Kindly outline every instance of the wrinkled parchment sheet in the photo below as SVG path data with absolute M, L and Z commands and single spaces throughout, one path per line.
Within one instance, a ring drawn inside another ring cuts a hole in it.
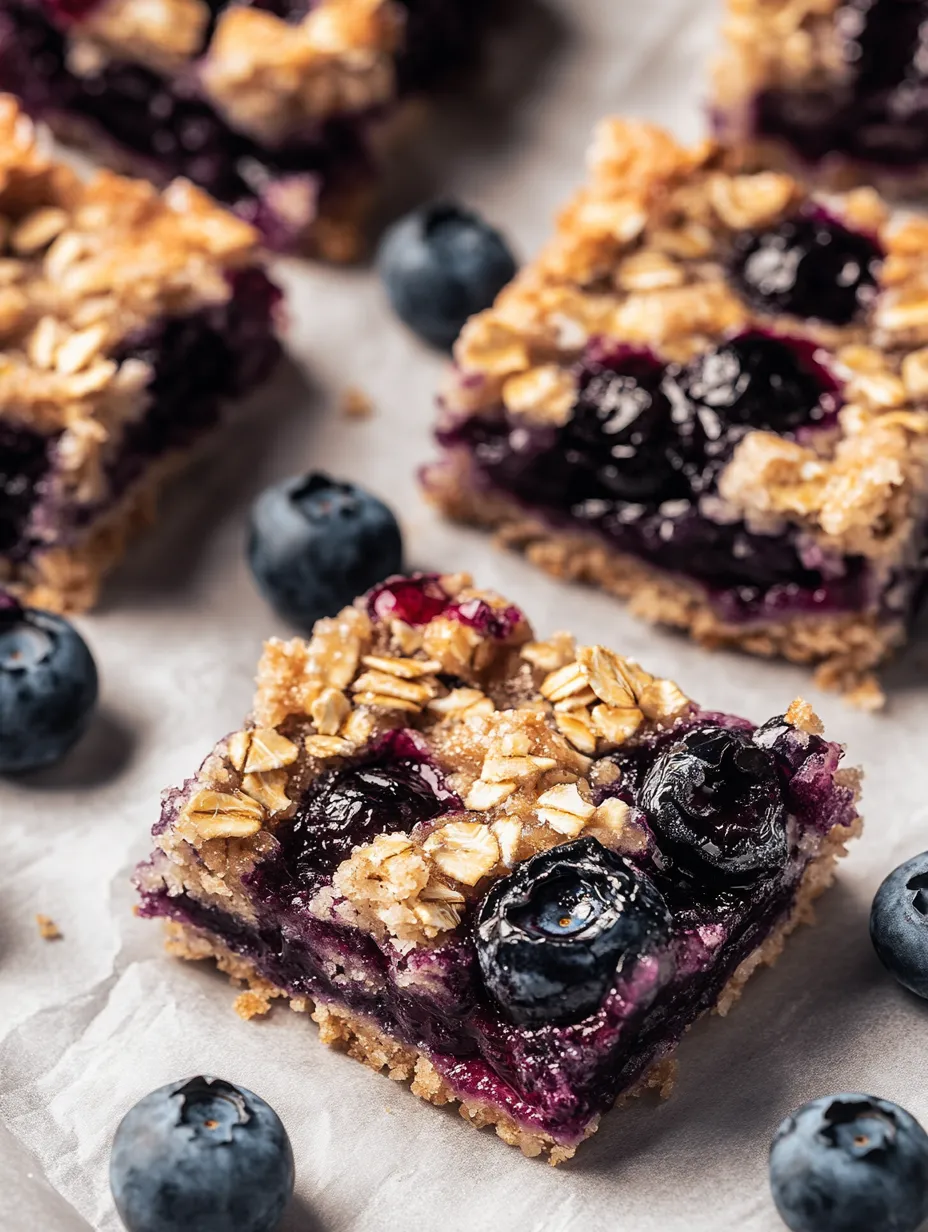
M 884 975 L 868 944 L 867 913 L 874 889 L 890 866 L 928 845 L 928 658 L 924 636 L 889 674 L 891 708 L 881 716 L 865 716 L 818 692 L 800 669 L 696 650 L 680 638 L 643 626 L 605 596 L 555 584 L 470 531 L 441 525 L 411 483 L 415 467 L 430 456 L 431 403 L 442 365 L 397 324 L 370 271 L 332 271 L 284 262 L 279 271 L 290 294 L 290 366 L 218 447 L 166 500 L 162 519 L 107 588 L 101 609 L 78 622 L 102 668 L 102 704 L 92 730 L 62 766 L 0 787 L 0 1227 L 5 1232 L 117 1232 L 107 1181 L 109 1142 L 121 1115 L 149 1089 L 198 1071 L 215 1073 L 256 1090 L 278 1110 L 294 1140 L 298 1198 L 284 1225 L 287 1232 L 483 1232 L 675 1232 L 772 1232 L 781 1227 L 768 1195 L 765 1152 L 781 1116 L 807 1097 L 858 1088 L 901 1101 L 928 1124 L 925 1009 Z M 764 720 L 802 692 L 813 701 L 854 762 L 865 762 L 867 830 L 820 909 L 818 927 L 797 933 L 777 967 L 758 975 L 730 1018 L 701 1021 L 682 1045 L 680 1083 L 669 1102 L 644 1099 L 612 1114 L 574 1162 L 555 1170 L 520 1153 L 319 1044 L 312 1022 L 283 1008 L 248 1024 L 235 1017 L 228 982 L 206 966 L 177 962 L 162 953 L 159 925 L 133 918 L 129 870 L 147 852 L 161 788 L 186 778 L 218 737 L 238 726 L 250 703 L 253 672 L 264 636 L 285 631 L 252 587 L 242 552 L 245 509 L 268 481 L 313 465 L 359 481 L 388 500 L 402 518 L 412 567 L 468 571 L 523 605 L 542 635 L 563 627 L 631 654 L 708 704 Z M 700 134 L 705 62 L 716 39 L 717 11 L 703 0 L 524 0 L 516 25 L 500 35 L 479 97 L 448 102 L 395 172 L 406 193 L 437 187 L 482 209 L 527 256 L 545 240 L 553 213 L 580 179 L 587 136 L 596 118 L 614 109 L 658 119 L 689 139 Z M 365 390 L 377 409 L 365 422 L 338 415 L 339 396 L 350 384 Z M 38 911 L 54 917 L 64 939 L 42 941 L 33 919 Z

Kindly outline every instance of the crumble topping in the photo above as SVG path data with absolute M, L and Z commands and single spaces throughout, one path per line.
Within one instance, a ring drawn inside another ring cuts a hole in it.
M 396 93 L 394 57 L 402 35 L 403 11 L 391 0 L 321 0 L 299 24 L 291 24 L 273 14 L 254 8 L 233 5 L 221 13 L 201 71 L 201 80 L 210 99 L 232 126 L 271 144 L 335 114 L 364 111 L 389 101 Z
M 421 626 L 410 626 L 387 615 L 371 615 L 363 598 L 331 619 L 318 622 L 311 640 L 269 641 L 259 667 L 253 724 L 222 741 L 187 792 L 173 823 L 157 840 L 170 859 L 186 869 L 186 845 L 198 853 L 196 873 L 207 896 L 219 892 L 239 905 L 245 900 L 241 879 L 274 844 L 273 834 L 316 775 L 364 749 L 393 728 L 413 728 L 459 801 L 435 820 L 418 823 L 409 833 L 385 833 L 358 847 L 334 872 L 332 886 L 317 891 L 310 908 L 324 918 L 330 912 L 402 947 L 424 945 L 457 926 L 462 905 L 485 890 L 486 881 L 536 853 L 588 833 L 617 852 L 636 853 L 647 845 L 647 835 L 626 803 L 611 797 L 595 805 L 593 787 L 616 786 L 622 773 L 605 755 L 649 731 L 670 727 L 694 705 L 673 681 L 651 675 L 637 663 L 601 646 L 578 646 L 566 632 L 536 642 L 521 614 L 505 637 L 463 625 L 446 609 Z M 428 648 L 455 623 L 472 634 L 464 676 L 446 684 Z M 438 579 L 446 594 L 460 604 L 484 603 L 490 612 L 513 611 L 499 596 L 475 589 L 467 576 Z M 799 730 L 818 733 L 822 727 L 808 704 L 797 698 L 785 719 Z M 210 880 L 209 868 L 225 867 L 221 892 Z
M 928 479 L 924 410 L 928 379 L 928 223 L 912 216 L 892 216 L 877 194 L 866 188 L 840 195 L 809 195 L 797 179 L 777 172 L 748 173 L 729 166 L 726 149 L 710 141 L 688 150 L 654 126 L 615 119 L 600 124 L 590 150 L 588 182 L 560 215 L 555 235 L 538 257 L 503 290 L 492 308 L 470 319 L 455 347 L 456 367 L 443 396 L 451 418 L 493 415 L 501 407 L 531 423 L 560 427 L 571 419 L 576 403 L 575 364 L 589 340 L 600 337 L 651 348 L 660 360 L 685 362 L 752 324 L 788 335 L 798 332 L 794 318 L 757 316 L 728 283 L 723 262 L 733 232 L 777 223 L 804 202 L 816 202 L 849 226 L 872 233 L 884 252 L 877 305 L 862 321 L 843 327 L 803 320 L 799 332 L 822 348 L 820 356 L 846 384 L 836 432 L 805 447 L 768 432 L 748 432 L 718 480 L 722 499 L 702 500 L 701 513 L 712 521 L 742 519 L 762 533 L 795 523 L 824 553 L 860 555 L 898 562 L 921 510 L 918 494 Z M 809 7 L 750 2 L 751 11 L 806 13 Z
M 61 433 L 55 452 L 65 490 L 77 501 L 91 503 L 105 494 L 105 459 L 124 426 L 144 414 L 151 371 L 146 363 L 130 358 L 118 363 L 111 355 L 129 334 L 159 316 L 187 313 L 204 306 L 227 301 L 231 292 L 225 273 L 256 260 L 258 239 L 253 229 L 223 210 L 192 185 L 179 181 L 160 194 L 148 184 L 100 171 L 88 183 L 44 153 L 33 126 L 10 96 L 0 96 L 0 373 L 0 416 L 44 434 Z
M 210 6 L 202 0 L 104 0 L 93 6 L 76 27 L 76 36 L 69 59 L 71 67 L 90 76 L 111 56 L 136 61 L 160 71 L 177 71 L 186 62 L 198 54 L 203 45 L 210 18 Z

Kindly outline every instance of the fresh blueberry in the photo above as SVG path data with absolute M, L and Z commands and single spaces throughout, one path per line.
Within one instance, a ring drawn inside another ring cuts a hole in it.
M 729 274 L 744 299 L 758 311 L 820 320 L 837 325 L 848 325 L 875 300 L 877 292 L 876 270 L 882 254 L 876 243 L 864 233 L 852 231 L 820 209 L 792 215 L 768 230 L 740 232 L 735 238 Z
M 646 875 L 592 838 L 582 838 L 538 854 L 518 864 L 510 875 L 496 882 L 480 906 L 476 926 L 476 952 L 486 988 L 512 1022 L 531 1026 L 574 1023 L 592 1014 L 601 1003 L 620 969 L 661 944 L 670 931 L 670 916 L 663 898 Z
M 870 917 L 870 935 L 877 954 L 883 964 L 902 985 L 919 996 L 928 999 L 928 851 L 910 859 L 891 872 L 882 883 L 874 899 Z
M 774 1137 L 770 1154 L 770 1184 L 778 1212 L 792 1232 L 914 1232 L 928 1215 L 928 1134 L 906 1110 L 891 1102 L 863 1094 L 838 1094 L 806 1103 L 784 1120 Z
M 98 681 L 94 660 L 84 640 L 67 620 L 51 613 L 24 608 L 0 591 L 0 774 L 31 770 L 57 763 L 84 732 L 97 699 Z
M 318 619 L 333 615 L 356 597 L 402 568 L 402 538 L 395 516 L 384 503 L 351 483 L 338 481 L 315 471 L 305 477 L 294 478 L 264 490 L 252 508 L 248 549 L 249 564 L 262 593 L 281 616 L 303 630 L 309 630 Z
M 517 268 L 504 238 L 477 215 L 452 203 L 436 203 L 421 208 L 400 219 L 386 232 L 379 249 L 377 266 L 394 310 L 409 328 L 436 347 L 449 349 L 470 316 L 491 306 L 500 290 L 512 279 Z
M 653 764 L 642 785 L 639 804 L 647 814 L 662 853 L 682 869 L 703 880 L 743 885 L 780 869 L 786 861 L 788 849 L 786 828 L 787 816 L 773 754 L 755 744 L 748 732 L 706 724 L 688 731 L 668 745 Z
M 411 831 L 415 825 L 461 805 L 457 797 L 447 787 L 440 772 L 427 760 L 410 733 L 399 730 L 386 734 L 362 761 L 325 771 L 314 779 L 297 806 L 292 825 L 282 839 L 286 857 L 299 880 L 306 884 L 333 871 L 355 848 L 370 842 L 379 832 Z
M 121 1121 L 114 1138 L 110 1163 L 110 1183 L 117 1210 L 128 1232 L 259 1232 L 274 1232 L 294 1189 L 294 1163 L 290 1141 L 280 1118 L 268 1104 L 249 1090 L 206 1075 L 158 1088 L 138 1102 Z

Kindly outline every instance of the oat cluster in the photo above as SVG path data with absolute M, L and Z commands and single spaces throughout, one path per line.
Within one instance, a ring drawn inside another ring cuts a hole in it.
M 501 407 L 529 423 L 561 425 L 570 420 L 576 400 L 575 363 L 594 336 L 650 347 L 665 361 L 686 361 L 734 333 L 756 325 L 807 337 L 821 345 L 820 358 L 845 385 L 838 430 L 806 447 L 761 430 L 747 434 L 721 477 L 718 494 L 704 500 L 703 515 L 719 521 L 743 518 L 749 528 L 772 533 L 792 523 L 825 552 L 898 562 L 922 513 L 921 494 L 928 478 L 925 405 L 928 398 L 928 222 L 911 216 L 893 216 L 870 188 L 817 198 L 850 227 L 875 233 L 886 254 L 880 270 L 880 295 L 872 315 L 848 327 L 757 314 L 741 299 L 726 277 L 725 261 L 735 231 L 772 226 L 810 198 L 798 180 L 779 172 L 746 173 L 728 166 L 724 150 L 710 141 L 686 150 L 658 127 L 612 119 L 599 126 L 590 152 L 588 182 L 561 214 L 553 239 L 500 295 L 492 308 L 470 320 L 457 344 L 446 402 L 450 416 L 493 414 Z
M 160 194 L 146 183 L 102 171 L 86 182 L 42 150 L 32 125 L 10 96 L 0 96 L 0 418 L 43 434 L 58 435 L 56 459 L 62 498 L 90 504 L 105 495 L 105 465 L 126 424 L 143 414 L 151 371 L 142 360 L 113 358 L 123 340 L 136 329 L 161 316 L 187 313 L 230 298 L 226 272 L 256 260 L 257 234 L 188 183 L 179 181 Z
M 395 56 L 403 40 L 404 9 L 392 0 L 320 0 L 300 22 L 290 22 L 260 7 L 229 5 L 220 12 L 210 35 L 211 9 L 206 0 L 105 0 L 68 25 L 68 66 L 79 75 L 93 76 L 112 58 L 141 63 L 160 73 L 174 74 L 195 71 L 205 96 L 234 128 L 265 142 L 278 143 L 335 114 L 360 113 L 389 102 L 396 94 Z
M 587 833 L 619 852 L 641 851 L 648 838 L 622 800 L 593 803 L 593 787 L 617 783 L 620 771 L 604 755 L 656 727 L 669 727 L 693 705 L 673 682 L 654 677 L 634 662 L 600 646 L 581 647 L 567 633 L 537 642 L 522 619 L 502 638 L 483 633 L 445 613 L 419 627 L 371 616 L 363 599 L 333 618 L 318 622 L 311 640 L 268 641 L 260 666 L 253 715 L 247 726 L 218 745 L 187 792 L 173 824 L 157 839 L 186 887 L 245 915 L 251 912 L 240 880 L 273 845 L 273 833 L 317 774 L 339 765 L 391 729 L 414 729 L 461 805 L 407 833 L 385 833 L 356 850 L 335 870 L 332 886 L 319 891 L 309 907 L 324 918 L 337 918 L 404 947 L 424 944 L 458 926 L 464 905 L 516 862 Z M 439 584 L 458 605 L 486 604 L 493 611 L 513 611 L 496 595 L 475 590 L 465 575 L 441 577 Z

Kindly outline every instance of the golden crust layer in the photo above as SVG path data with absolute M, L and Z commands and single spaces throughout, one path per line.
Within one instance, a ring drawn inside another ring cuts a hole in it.
M 168 921 L 166 947 L 173 956 L 192 961 L 212 959 L 234 984 L 245 987 L 234 1003 L 237 1014 L 246 1019 L 265 1015 L 276 998 L 287 999 L 292 1009 L 309 1014 L 318 1027 L 321 1041 L 397 1082 L 408 1082 L 413 1095 L 438 1106 L 457 1103 L 460 1115 L 477 1129 L 492 1126 L 499 1137 L 531 1158 L 544 1157 L 554 1166 L 573 1158 L 578 1144 L 566 1145 L 516 1122 L 500 1108 L 456 1094 L 425 1054 L 384 1034 L 371 1020 L 336 1006 L 292 997 L 260 976 L 253 965 L 203 930 Z M 783 951 L 787 937 L 797 926 L 814 922 L 813 902 L 833 882 L 837 860 L 846 854 L 846 842 L 860 834 L 860 820 L 851 829 L 836 828 L 828 837 L 818 858 L 809 865 L 789 915 L 733 973 L 712 1011 L 724 1017 L 741 996 L 748 979 L 762 966 L 772 966 Z M 662 1099 L 670 1096 L 676 1080 L 678 1064 L 672 1051 L 655 1062 L 634 1087 L 618 1098 L 617 1105 L 655 1089 Z M 589 1126 L 585 1138 L 597 1132 L 599 1119 Z

